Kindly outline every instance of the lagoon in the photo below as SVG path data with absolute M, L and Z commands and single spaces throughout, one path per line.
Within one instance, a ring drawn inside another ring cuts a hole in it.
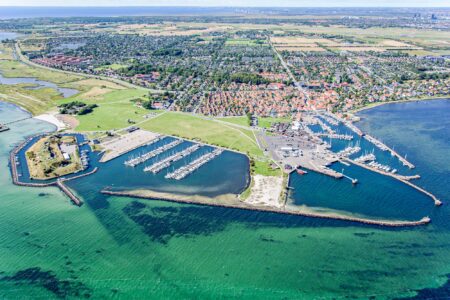
M 80 92 L 74 89 L 60 87 L 57 85 L 51 82 L 40 80 L 36 78 L 32 77 L 4 77 L 0 72 L 0 84 L 8 85 L 25 84 L 30 85 L 24 88 L 29 89 L 33 89 L 50 88 L 54 89 L 60 93 L 64 98 L 68 98 Z

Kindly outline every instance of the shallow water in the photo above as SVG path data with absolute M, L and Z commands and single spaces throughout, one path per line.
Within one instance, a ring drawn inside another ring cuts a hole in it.
M 441 158 L 442 153 L 448 153 L 448 104 L 432 101 L 438 113 L 425 102 L 399 108 L 387 106 L 364 112 L 364 119 L 360 126 L 403 151 L 417 166 L 417 171 L 423 176 L 418 182 L 438 195 L 446 203 L 440 208 L 428 207 L 428 200 L 423 205 L 429 209 L 433 222 L 428 226 L 414 228 L 388 229 L 343 222 L 238 210 L 115 197 L 103 197 L 80 180 L 74 187 L 87 203 L 80 208 L 71 205 L 66 197 L 54 188 L 26 188 L 13 186 L 7 167 L 8 152 L 27 135 L 53 129 L 48 123 L 32 119 L 11 125 L 11 130 L 0 134 L 0 242 L 0 298 L 18 298 L 26 296 L 49 298 L 89 295 L 93 298 L 201 298 L 236 297 L 247 299 L 262 298 L 300 298 L 305 299 L 353 297 L 364 298 L 390 298 L 420 294 L 421 298 L 439 295 L 443 298 L 450 296 L 447 276 L 450 272 L 450 240 L 448 216 L 449 189 L 445 184 L 450 166 L 448 160 Z M 0 120 L 21 118 L 24 112 L 9 104 L 0 104 Z M 418 140 L 431 142 L 426 151 L 413 143 Z M 428 106 L 427 118 L 413 117 Z M 397 134 L 395 130 L 409 126 L 416 129 Z M 330 191 L 328 197 L 330 205 L 337 191 Z M 392 198 L 392 206 L 404 205 Z M 411 117 L 397 117 L 407 111 Z M 382 204 L 390 211 L 389 201 Z M 344 181 L 345 189 L 350 184 Z
M 7 39 L 14 39 L 18 37 L 20 35 L 14 32 L 0 31 L 0 42 Z
M 60 87 L 54 83 L 37 79 L 33 77 L 9 77 L 11 78 L 4 77 L 0 72 L 0 84 L 8 85 L 23 84 L 28 84 L 33 85 L 25 88 L 29 89 L 33 89 L 50 88 L 54 89 L 60 93 L 61 93 L 64 98 L 67 98 L 76 94 L 80 91 L 73 89 Z

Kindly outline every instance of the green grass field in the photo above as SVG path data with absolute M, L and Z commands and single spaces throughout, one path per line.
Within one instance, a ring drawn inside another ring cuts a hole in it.
M 282 172 L 279 168 L 275 169 L 272 168 L 269 161 L 255 160 L 254 162 L 254 166 L 250 167 L 253 174 L 257 174 L 265 176 L 281 176 Z
M 267 46 L 267 44 L 265 43 L 257 43 L 257 41 L 256 40 L 246 39 L 227 39 L 225 43 L 225 46 Z
M 145 120 L 144 115 L 149 114 L 148 110 L 134 106 L 131 102 L 117 102 L 119 103 L 104 104 L 100 104 L 92 113 L 84 115 L 76 116 L 80 123 L 76 130 L 81 131 L 93 131 L 119 129 L 133 125 L 134 124 L 127 121 L 130 120 L 136 123 L 141 122 Z
M 263 117 L 265 118 L 260 118 L 258 119 L 259 125 L 260 127 L 265 128 L 270 128 L 273 123 L 288 123 L 292 120 L 289 118 L 281 118 L 267 117 Z
M 94 69 L 98 71 L 103 70 L 108 70 L 106 69 L 116 70 L 123 69 L 121 68 L 127 67 L 127 65 L 119 64 L 112 64 L 110 65 L 106 65 L 99 67 L 98 67 Z
M 251 131 L 224 125 L 214 121 L 208 120 L 188 114 L 168 112 L 158 117 L 148 121 L 140 125 L 141 128 L 164 134 L 179 136 L 189 139 L 196 139 L 209 144 L 216 145 L 243 152 L 255 157 L 263 157 L 262 150 L 259 148 Z
M 259 127 L 266 128 L 270 128 L 272 124 L 278 122 L 283 123 L 287 123 L 291 121 L 291 119 L 286 117 L 286 118 L 261 117 L 260 117 L 258 118 L 259 126 Z M 239 116 L 237 117 L 229 117 L 217 118 L 217 120 L 219 120 L 232 124 L 234 124 L 242 126 L 249 126 L 249 122 L 247 116 Z
M 145 96 L 148 93 L 144 90 L 136 89 L 122 89 L 120 90 L 109 90 L 107 93 L 103 94 L 96 95 L 92 97 L 84 97 L 83 94 L 78 94 L 66 99 L 59 101 L 59 104 L 66 103 L 73 101 L 82 101 L 90 104 L 94 103 L 100 105 L 104 104 L 123 103 L 130 103 L 131 107 L 133 104 L 129 101 L 131 100 Z
M 244 126 L 249 126 L 249 122 L 247 116 L 238 116 L 236 117 L 227 117 L 215 118 L 218 120 L 233 124 Z

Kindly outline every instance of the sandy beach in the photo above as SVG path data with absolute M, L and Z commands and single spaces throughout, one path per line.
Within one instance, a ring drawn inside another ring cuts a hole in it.
M 253 177 L 254 184 L 251 188 L 251 192 L 249 197 L 245 202 L 252 205 L 258 205 L 274 207 L 282 207 L 282 204 L 279 198 L 282 190 L 283 177 L 255 175 Z
M 47 113 L 48 114 L 44 114 L 36 116 L 33 118 L 38 119 L 50 123 L 56 126 L 58 131 L 62 130 L 67 128 L 68 127 L 55 116 L 55 115 Z

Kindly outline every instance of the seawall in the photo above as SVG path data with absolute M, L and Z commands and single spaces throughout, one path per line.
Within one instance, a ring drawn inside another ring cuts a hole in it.
M 190 204 L 238 209 L 274 213 L 293 215 L 315 218 L 327 219 L 345 221 L 365 224 L 370 225 L 389 227 L 407 227 L 425 225 L 432 221 L 429 217 L 425 217 L 417 221 L 396 221 L 371 219 L 358 217 L 347 216 L 335 214 L 325 214 L 308 212 L 282 209 L 283 208 L 278 208 L 255 206 L 251 206 L 247 204 L 238 202 L 232 203 L 221 203 L 213 202 L 207 203 L 203 201 L 184 199 L 178 195 L 173 195 L 166 193 L 161 193 L 149 191 L 148 195 L 139 194 L 132 191 L 113 191 L 105 189 L 100 192 L 107 195 L 110 195 L 128 197 L 142 199 L 147 199 L 160 200 L 172 202 Z

